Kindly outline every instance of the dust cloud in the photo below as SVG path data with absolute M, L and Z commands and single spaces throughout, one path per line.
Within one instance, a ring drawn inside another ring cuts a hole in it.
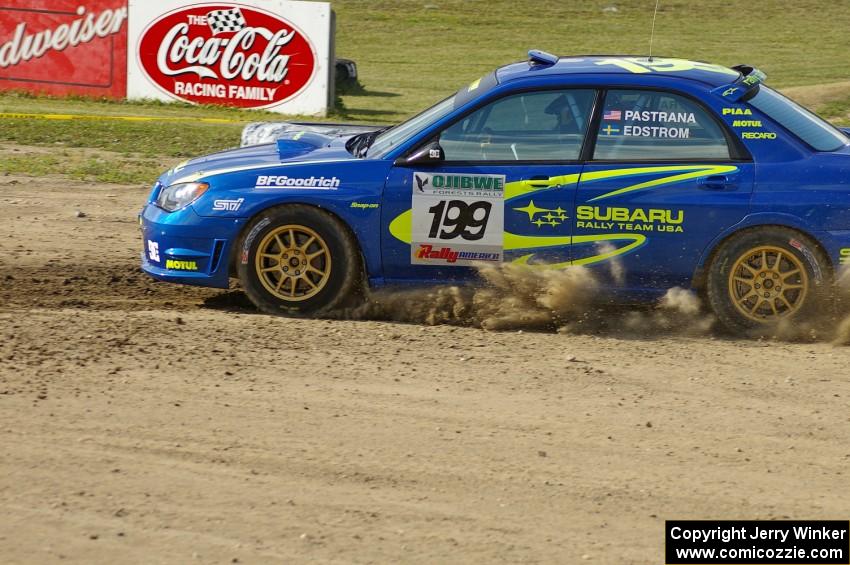
M 692 291 L 672 287 L 654 306 L 628 307 L 606 303 L 599 282 L 590 269 L 582 266 L 573 266 L 563 269 L 542 269 L 507 263 L 498 265 L 484 265 L 477 268 L 480 280 L 475 286 L 446 286 L 424 289 L 381 289 L 370 292 L 363 304 L 354 308 L 333 313 L 333 318 L 381 320 L 431 325 L 446 324 L 469 326 L 495 331 L 556 331 L 560 333 L 600 333 L 636 336 L 664 334 L 701 335 L 708 333 L 714 325 L 714 318 L 704 313 L 700 299 Z M 615 280 L 623 278 L 623 268 L 613 260 L 609 268 Z
M 478 268 L 479 282 L 469 286 L 448 285 L 424 289 L 380 289 L 370 292 L 363 303 L 356 307 L 331 313 L 328 317 L 335 318 L 391 321 L 432 325 L 446 324 L 473 327 L 494 331 L 556 331 L 563 334 L 597 334 L 636 338 L 669 335 L 696 337 L 722 333 L 722 327 L 694 291 L 677 287 L 669 289 L 654 305 L 633 305 L 613 304 L 606 300 L 601 285 L 591 270 L 580 265 L 557 270 L 505 263 L 497 265 L 483 265 Z M 846 268 L 836 278 L 836 283 L 825 293 L 824 308 L 807 319 L 784 320 L 773 326 L 750 331 L 745 337 L 790 342 L 831 342 L 836 345 L 850 345 L 850 268 Z M 608 267 L 615 281 L 624 279 L 625 270 L 617 261 L 611 261 Z

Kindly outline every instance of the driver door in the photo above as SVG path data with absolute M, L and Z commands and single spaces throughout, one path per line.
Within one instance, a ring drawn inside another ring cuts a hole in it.
M 562 89 L 525 92 L 497 99 L 463 116 L 412 152 L 421 159 L 400 160 L 389 172 L 385 187 L 382 208 L 382 251 L 386 280 L 458 280 L 474 276 L 474 264 L 508 261 L 561 263 L 569 262 L 574 198 L 581 167 L 580 157 L 597 91 L 588 89 Z

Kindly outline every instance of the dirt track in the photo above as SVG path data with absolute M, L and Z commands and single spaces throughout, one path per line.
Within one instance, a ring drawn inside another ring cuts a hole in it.
M 257 315 L 236 292 L 184 288 L 150 281 L 137 270 L 139 244 L 136 217 L 144 189 L 0 175 L 0 535 L 0 561 L 7 563 L 188 563 L 272 562 L 373 563 L 532 562 L 661 563 L 665 518 L 847 518 L 848 508 L 850 349 L 828 345 L 678 337 L 662 332 L 630 338 L 614 333 L 566 335 L 368 321 L 295 320 Z

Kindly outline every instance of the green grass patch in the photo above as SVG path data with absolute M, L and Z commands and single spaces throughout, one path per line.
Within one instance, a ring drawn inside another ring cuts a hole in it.
M 8 156 L 0 156 L 0 170 L 12 174 L 24 174 L 34 176 L 62 175 L 73 179 L 105 183 L 150 185 L 166 169 L 160 161 L 134 157 L 113 157 L 109 155 L 83 157 L 67 152 L 58 155 L 31 154 Z
M 817 108 L 818 113 L 823 117 L 831 121 L 837 125 L 850 125 L 850 94 L 847 98 L 840 100 L 836 100 L 825 103 L 821 105 Z
M 243 126 L 238 124 L 213 124 L 189 122 L 153 122 L 99 121 L 72 121 L 21 119 L 0 120 L 0 140 L 9 141 L 22 145 L 62 145 L 68 147 L 82 147 L 102 149 L 119 152 L 132 152 L 150 156 L 191 157 L 239 145 L 241 131 Z
M 366 95 L 343 96 L 348 114 L 356 120 L 396 121 L 442 98 L 497 66 L 523 59 L 529 47 L 561 54 L 647 54 L 654 2 L 650 0 L 587 0 L 580 2 L 557 0 L 518 1 L 512 0 L 424 0 L 400 2 L 396 0 L 336 0 L 333 5 L 337 13 L 337 54 L 356 60 Z M 741 0 L 663 0 L 660 5 L 656 26 L 654 54 L 701 60 L 727 65 L 750 63 L 767 72 L 770 85 L 781 87 L 844 81 L 850 76 L 846 31 L 850 25 L 850 12 L 845 3 L 816 0 L 749 2 Z

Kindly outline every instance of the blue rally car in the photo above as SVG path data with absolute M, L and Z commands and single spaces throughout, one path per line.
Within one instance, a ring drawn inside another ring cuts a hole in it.
M 159 178 L 141 215 L 144 272 L 164 281 L 225 288 L 236 275 L 252 301 L 265 312 L 318 312 L 336 307 L 363 287 L 405 283 L 442 284 L 474 280 L 478 264 L 509 262 L 537 269 L 561 269 L 575 264 L 593 268 L 612 301 L 651 301 L 675 285 L 701 291 L 722 323 L 735 330 L 758 327 L 812 311 L 842 264 L 850 264 L 850 140 L 845 134 L 763 84 L 764 74 L 748 65 L 729 68 L 687 60 L 609 56 L 559 57 L 533 50 L 527 61 L 501 67 L 400 125 L 352 135 L 289 131 L 274 143 L 231 150 L 188 161 Z

